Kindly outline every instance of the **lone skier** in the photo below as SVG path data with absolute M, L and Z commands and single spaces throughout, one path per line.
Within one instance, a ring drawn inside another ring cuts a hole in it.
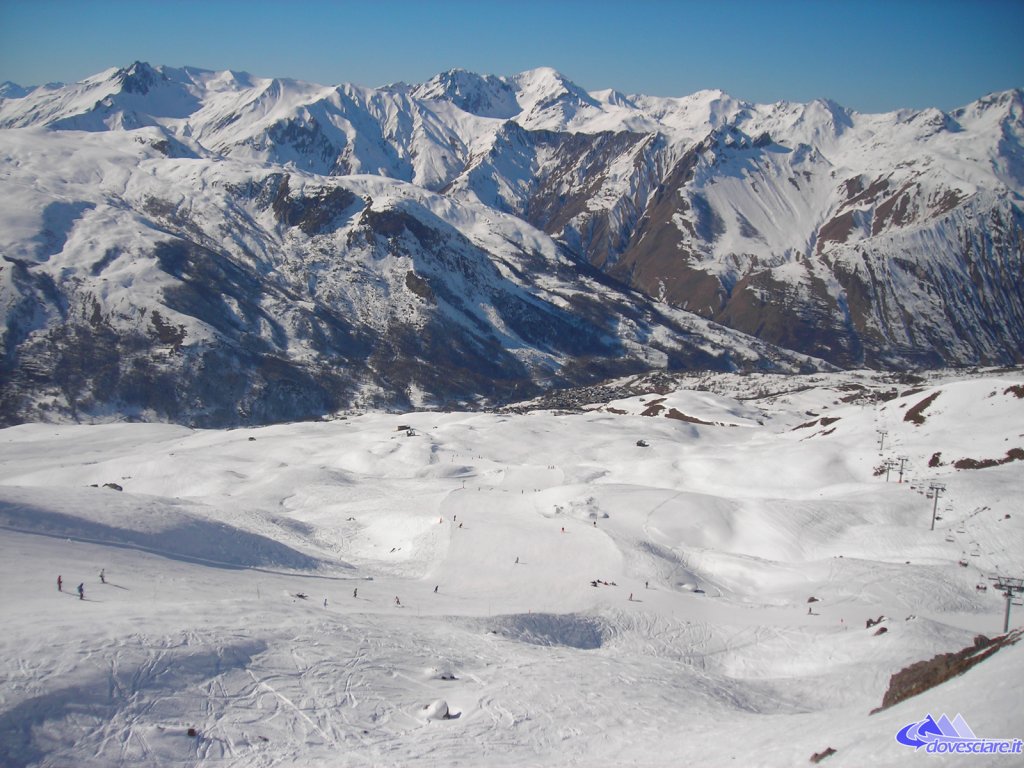
M 80 600 L 84 600 L 84 583 L 80 583 L 77 588 Z
M 62 593 L 62 576 L 58 575 L 57 579 L 57 583 L 58 591 Z
M 353 593 L 353 598 L 357 598 L 358 596 L 358 588 L 354 588 Z
M 101 570 L 99 574 L 100 581 L 105 584 L 105 569 L 101 569 Z

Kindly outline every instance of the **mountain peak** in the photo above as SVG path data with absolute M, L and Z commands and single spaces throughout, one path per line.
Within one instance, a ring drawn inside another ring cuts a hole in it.
M 988 124 L 1004 123 L 1010 131 L 1019 134 L 1024 134 L 1024 89 L 1017 88 L 990 93 L 952 112 L 951 116 L 958 121 L 977 122 Z
M 569 81 L 561 72 L 551 67 L 542 66 L 526 70 L 519 73 L 519 77 L 535 79 L 545 78 L 567 82 Z
M 509 118 L 521 111 L 513 89 L 504 79 L 490 75 L 479 75 L 460 68 L 456 68 L 438 74 L 425 83 L 414 88 L 412 92 L 413 96 L 418 98 L 449 101 L 466 112 L 484 117 Z
M 1018 121 L 1024 120 L 1024 89 L 1015 88 L 1003 91 L 991 93 L 975 102 L 979 110 L 996 110 Z
M 540 67 L 524 71 L 510 78 L 523 90 L 552 92 L 559 91 L 577 94 L 587 94 L 584 90 L 570 80 L 560 72 L 550 67 Z
M 569 118 L 581 107 L 591 107 L 600 108 L 600 104 L 589 93 L 556 70 L 548 66 L 522 72 L 510 78 L 518 92 L 518 100 L 527 116 L 536 116 L 553 108 L 565 118 Z
M 807 112 L 834 126 L 836 135 L 848 128 L 852 127 L 851 111 L 831 99 L 819 98 L 808 104 Z
M 30 92 L 35 87 L 24 87 L 11 81 L 5 81 L 0 84 L 0 99 L 15 99 L 22 98 Z
M 114 78 L 120 82 L 124 92 L 145 95 L 162 78 L 162 74 L 145 62 L 137 61 L 128 67 L 117 71 Z

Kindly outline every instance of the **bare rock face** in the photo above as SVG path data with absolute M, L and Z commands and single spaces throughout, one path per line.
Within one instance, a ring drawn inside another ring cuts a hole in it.
M 988 658 L 1004 647 L 1015 644 L 1021 637 L 1021 632 L 1016 630 L 1005 635 L 992 639 L 980 635 L 975 638 L 974 644 L 956 652 L 940 654 L 931 659 L 918 662 L 892 675 L 881 706 L 872 712 L 878 712 L 919 694 L 968 671 L 972 667 Z

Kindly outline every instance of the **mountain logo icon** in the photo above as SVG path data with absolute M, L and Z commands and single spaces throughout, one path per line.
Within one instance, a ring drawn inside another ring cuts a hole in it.
M 898 743 L 919 750 L 923 747 L 926 752 L 942 754 L 1021 754 L 1024 743 L 1021 739 L 989 739 L 977 737 L 959 712 L 951 721 L 944 713 L 937 719 L 930 714 L 923 720 L 908 724 L 897 733 L 895 738 Z

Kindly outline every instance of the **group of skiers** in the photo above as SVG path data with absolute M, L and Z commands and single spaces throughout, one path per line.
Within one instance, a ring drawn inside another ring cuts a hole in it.
M 80 600 L 84 600 L 84 581 L 77 586 L 77 592 Z M 59 592 L 63 592 L 63 582 L 62 575 L 59 574 L 57 578 L 57 587 Z M 101 569 L 99 576 L 101 583 L 106 584 L 105 575 L 105 569 Z
M 84 582 L 78 584 L 77 591 L 80 600 L 84 600 Z M 62 575 L 57 575 L 57 587 L 59 592 L 63 592 L 63 580 Z M 101 568 L 99 575 L 99 579 L 102 584 L 106 584 L 105 568 Z M 608 585 L 609 581 L 595 580 L 590 583 L 595 587 L 601 584 Z M 402 605 L 398 596 L 394 596 L 394 604 L 399 607 Z M 358 588 L 353 588 L 353 598 L 358 598 Z M 323 604 L 326 609 L 328 602 L 326 595 Z M 518 556 L 514 559 L 516 564 L 520 564 L 520 559 Z M 435 586 L 433 592 L 436 594 L 439 590 L 439 586 Z M 631 602 L 634 598 L 631 592 L 628 598 Z M 457 523 L 457 517 L 453 515 L 452 521 Z M 562 526 L 561 533 L 567 532 Z M 304 593 L 297 596 L 305 598 Z M 645 587 L 650 586 L 645 581 Z M 460 529 L 463 525 L 459 523 Z M 613 581 L 610 585 L 614 585 Z M 596 520 L 594 524 L 596 527 Z

